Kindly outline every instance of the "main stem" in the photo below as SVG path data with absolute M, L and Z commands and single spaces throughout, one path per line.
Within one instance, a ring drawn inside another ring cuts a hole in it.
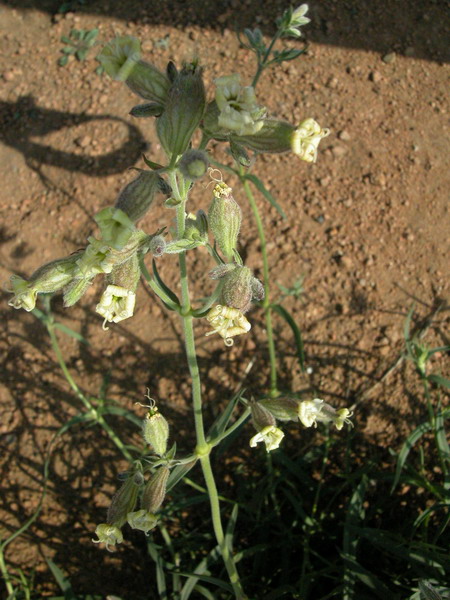
M 265 294 L 262 304 L 265 316 L 267 341 L 269 354 L 270 366 L 270 395 L 273 397 L 279 396 L 279 392 L 277 388 L 277 363 L 274 338 L 272 320 L 272 308 L 270 300 L 269 269 L 265 233 L 261 217 L 254 197 L 248 181 L 242 179 L 244 188 L 250 204 L 255 220 L 260 241 L 263 264 L 263 282 Z M 241 166 L 241 175 L 244 174 Z
M 211 445 L 206 441 L 202 409 L 201 387 L 193 327 L 193 323 L 187 274 L 186 257 L 185 253 L 179 253 L 179 262 L 181 289 L 181 303 L 182 307 L 181 314 L 185 344 L 186 355 L 192 382 L 192 394 L 195 426 L 197 445 L 195 454 L 199 457 L 209 497 L 213 527 L 216 538 L 235 596 L 237 600 L 246 600 L 233 557 L 226 542 L 221 519 L 219 498 L 210 460 Z M 176 173 L 172 171 L 169 176 L 173 194 L 181 202 L 177 208 L 177 230 L 178 238 L 183 237 L 185 226 L 185 208 L 188 191 L 187 182 L 177 180 Z

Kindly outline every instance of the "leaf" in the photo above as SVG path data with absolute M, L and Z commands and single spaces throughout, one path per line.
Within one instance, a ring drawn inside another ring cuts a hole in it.
M 196 465 L 197 459 L 195 459 L 188 463 L 181 465 L 176 466 L 171 472 L 167 482 L 166 491 L 169 492 L 180 480 L 184 478 L 191 469 Z
M 179 300 L 177 296 L 164 282 L 160 276 L 157 268 L 155 260 L 153 258 L 152 262 L 153 272 L 156 280 L 159 286 L 170 299 L 174 303 L 179 307 L 181 305 Z
M 431 430 L 431 424 L 428 422 L 423 423 L 410 434 L 404 443 L 400 452 L 398 456 L 395 474 L 393 483 L 391 489 L 392 494 L 400 479 L 401 472 L 406 461 L 410 451 L 413 447 L 416 442 L 427 432 Z
M 241 178 L 244 180 L 248 180 L 252 182 L 255 186 L 278 212 L 282 217 L 284 219 L 286 219 L 286 215 L 281 207 L 272 195 L 266 188 L 261 180 L 256 176 L 251 174 L 247 174 Z
M 75 331 L 62 323 L 56 322 L 53 325 L 53 326 L 66 334 L 82 343 L 87 344 L 85 345 L 90 345 L 90 342 L 79 333 Z
M 65 66 L 68 62 L 68 55 L 63 55 L 58 61 L 58 65 L 61 66 Z
M 210 564 L 217 561 L 220 556 L 220 552 L 217 546 L 212 549 L 206 557 L 201 560 L 201 561 L 194 570 L 193 574 L 188 578 L 184 585 L 180 595 L 180 600 L 188 600 L 193 590 L 198 588 L 196 585 L 199 579 L 197 575 L 205 574 Z
M 99 32 L 99 30 L 100 29 L 96 28 L 89 31 L 88 31 L 84 39 L 85 42 L 92 45 L 94 43 L 97 36 Z
M 64 600 L 77 600 L 77 597 L 74 592 L 71 585 L 70 581 L 60 568 L 49 558 L 45 557 L 45 559 L 53 575 L 61 590 L 64 594 Z
M 238 511 L 240 506 L 236 503 L 233 507 L 231 515 L 229 520 L 227 526 L 225 533 L 225 543 L 229 550 L 230 554 L 233 554 L 233 536 L 237 521 Z
M 294 335 L 295 342 L 297 350 L 297 355 L 300 367 L 302 372 L 305 372 L 305 362 L 304 347 L 301 332 L 290 313 L 282 306 L 279 304 L 272 305 L 273 310 L 283 317 L 291 328 Z
M 245 390 L 241 390 L 232 397 L 224 411 L 218 416 L 210 428 L 208 434 L 208 439 L 213 440 L 223 434 L 228 424 L 237 403 L 242 396 Z
M 428 381 L 445 388 L 450 389 L 450 380 L 440 375 L 430 374 L 427 378 Z
M 150 160 L 144 155 L 142 155 L 142 157 L 146 165 L 150 167 L 153 170 L 159 170 L 164 168 L 163 166 Z
M 77 50 L 75 54 L 77 59 L 80 61 L 84 61 L 87 55 L 87 50 L 85 49 L 79 49 L 81 50 Z

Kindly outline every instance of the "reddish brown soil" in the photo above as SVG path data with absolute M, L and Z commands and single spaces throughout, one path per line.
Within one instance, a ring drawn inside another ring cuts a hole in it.
M 443 21 L 446 2 L 398 2 L 379 10 L 362 2 L 320 1 L 310 10 L 315 23 L 307 28 L 310 47 L 305 57 L 263 75 L 257 96 L 273 115 L 295 123 L 312 116 L 333 132 L 321 145 L 317 163 L 309 166 L 292 155 L 260 156 L 254 169 L 288 214 L 285 221 L 259 196 L 269 241 L 273 295 L 277 296 L 277 283 L 287 287 L 303 276 L 304 295 L 284 301 L 304 334 L 309 375 L 300 373 L 290 330 L 277 317 L 275 323 L 283 388 L 295 391 L 310 390 L 341 406 L 356 405 L 354 421 L 363 445 L 397 450 L 405 435 L 426 415 L 408 363 L 404 362 L 382 381 L 383 374 L 395 364 L 403 348 L 403 322 L 413 302 L 416 306 L 415 326 L 428 324 L 427 343 L 444 345 L 448 295 L 450 144 L 448 92 L 450 75 Z M 140 165 L 143 150 L 153 160 L 163 159 L 151 121 L 134 120 L 127 112 L 139 101 L 123 86 L 95 73 L 95 49 L 86 60 L 58 67 L 62 36 L 73 28 L 100 29 L 99 40 L 106 41 L 117 34 L 132 34 L 142 39 L 145 56 L 163 69 L 169 58 L 178 63 L 198 52 L 204 67 L 208 91 L 217 75 L 239 72 L 250 82 L 254 59 L 237 42 L 232 27 L 258 23 L 267 34 L 282 4 L 267 1 L 260 16 L 259 2 L 241 2 L 197 3 L 158 2 L 158 9 L 137 8 L 137 3 L 99 2 L 63 16 L 54 16 L 59 3 L 6 2 L 0 3 L 0 47 L 1 281 L 14 272 L 26 276 L 42 263 L 75 251 L 94 231 L 93 214 L 114 201 L 119 190 L 134 176 L 127 167 Z M 0 439 L 2 454 L 2 532 L 6 536 L 33 513 L 39 498 L 45 453 L 52 434 L 81 408 L 60 372 L 43 326 L 31 315 L 8 308 L 6 293 L 2 295 L 0 353 L 2 364 Z M 105 373 L 111 372 L 109 396 L 128 409 L 144 395 L 146 386 L 163 404 L 168 417 L 180 423 L 176 440 L 187 449 L 191 443 L 189 379 L 185 367 L 179 324 L 143 287 L 139 290 L 136 317 L 104 332 L 94 309 L 102 285 L 95 284 L 75 308 L 65 311 L 60 300 L 53 302 L 57 318 L 89 339 L 90 347 L 59 334 L 72 374 L 82 388 L 96 394 Z M 104 508 L 115 485 L 113 476 L 126 466 L 108 440 L 96 430 L 76 426 L 57 442 L 51 464 L 49 493 L 41 516 L 30 532 L 10 545 L 7 556 L 12 566 L 37 570 L 38 589 L 43 596 L 53 587 L 43 556 L 48 556 L 72 574 L 79 590 L 93 591 L 102 568 L 107 579 L 118 562 L 90 543 L 96 523 L 104 519 Z M 257 308 L 250 315 L 254 328 L 230 350 L 217 339 L 205 338 L 206 324 L 200 321 L 196 328 L 209 416 L 217 402 L 232 395 L 252 357 L 256 361 L 246 383 L 257 396 L 267 390 L 268 375 L 263 316 Z M 240 244 L 247 264 L 262 273 L 257 234 L 249 206 L 235 180 L 228 179 L 245 215 Z M 210 284 L 205 274 L 211 265 L 203 252 L 190 259 L 199 296 Z M 158 206 L 141 225 L 150 232 L 167 224 L 174 214 Z M 191 210 L 207 206 L 211 193 L 200 184 L 192 195 Z M 116 593 L 126 590 L 127 577 L 145 585 L 131 564 L 118 578 Z M 176 285 L 176 260 L 160 260 L 161 271 L 167 282 Z M 435 372 L 445 372 L 445 357 L 437 353 L 431 362 Z M 123 436 L 139 440 L 129 427 Z M 120 559 L 132 552 L 126 544 Z

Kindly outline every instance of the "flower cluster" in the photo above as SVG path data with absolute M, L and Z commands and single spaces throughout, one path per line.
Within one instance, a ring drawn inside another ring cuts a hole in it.
M 143 172 L 129 184 L 120 193 L 115 206 L 103 209 L 94 217 L 100 232 L 99 238 L 91 236 L 85 248 L 66 257 L 52 261 L 38 268 L 27 280 L 16 275 L 11 276 L 11 292 L 15 295 L 9 302 L 10 306 L 30 311 L 35 308 L 37 295 L 62 291 L 65 306 L 70 307 L 80 300 L 97 275 L 107 275 L 107 286 L 96 308 L 97 312 L 104 317 L 104 325 L 108 322 L 119 322 L 133 315 L 135 300 L 135 293 L 140 276 L 139 257 L 149 251 L 153 251 L 157 256 L 159 245 L 154 242 L 161 237 L 157 235 L 148 235 L 135 226 L 135 222 L 148 211 L 155 195 L 160 188 L 160 177 L 151 172 Z
M 95 531 L 98 539 L 93 543 L 104 543 L 107 550 L 123 541 L 122 528 L 127 522 L 131 528 L 143 531 L 147 536 L 149 531 L 155 528 L 159 520 L 157 513 L 165 499 L 170 469 L 168 465 L 170 458 L 167 449 L 167 442 L 169 434 L 167 421 L 156 408 L 154 400 L 150 399 L 151 405 L 142 426 L 142 434 L 145 441 L 157 456 L 168 464 L 159 464 L 161 460 L 155 463 L 150 477 L 146 482 L 144 474 L 144 469 L 140 461 L 135 462 L 132 473 L 128 473 L 125 481 L 113 497 L 107 513 L 107 522 L 98 525 Z M 136 509 L 140 496 L 140 509 Z
M 275 399 L 269 398 L 256 402 L 252 399 L 250 406 L 253 424 L 258 433 L 250 439 L 250 446 L 254 447 L 260 442 L 264 442 L 268 453 L 277 448 L 284 436 L 283 431 L 276 426 L 277 421 L 299 421 L 306 427 L 317 427 L 317 423 L 333 424 L 337 430 L 341 430 L 344 424 L 354 426 L 350 420 L 353 414 L 348 408 L 336 409 L 322 400 L 317 398 L 310 400 L 301 401 L 294 398 L 281 397 Z

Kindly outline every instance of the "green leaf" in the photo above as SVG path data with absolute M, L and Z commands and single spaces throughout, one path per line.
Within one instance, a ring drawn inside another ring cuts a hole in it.
M 159 551 L 158 547 L 152 542 L 150 538 L 147 538 L 147 545 L 148 551 L 151 557 L 154 561 L 156 566 L 156 576 L 157 588 L 160 598 L 168 598 L 167 589 L 166 579 L 163 566 L 164 562 Z
M 401 472 L 409 454 L 415 443 L 427 432 L 431 430 L 431 424 L 428 422 L 423 423 L 410 434 L 403 445 L 398 457 L 394 479 L 391 490 L 392 494 L 400 479 Z
M 427 378 L 428 381 L 437 385 L 438 386 L 450 389 L 450 380 L 440 375 L 430 374 Z
M 68 63 L 68 55 L 63 55 L 58 61 L 58 65 L 63 67 L 64 66 Z
M 79 333 L 75 331 L 67 326 L 61 323 L 57 322 L 54 323 L 54 328 L 58 329 L 66 334 L 71 337 L 86 345 L 90 345 L 90 342 Z
M 77 59 L 80 61 L 84 61 L 87 55 L 87 50 L 85 49 L 79 49 L 81 50 L 77 50 L 75 54 Z
M 164 168 L 163 166 L 150 160 L 144 155 L 142 155 L 142 157 L 146 165 L 150 167 L 153 170 L 159 170 Z
M 70 581 L 60 568 L 49 558 L 45 557 L 45 559 L 53 575 L 61 590 L 64 594 L 64 600 L 77 600 L 77 597 L 72 588 Z
M 266 188 L 261 180 L 256 176 L 251 174 L 247 174 L 241 177 L 242 180 L 247 180 L 253 183 L 260 193 L 264 194 L 263 195 L 278 212 L 282 217 L 284 219 L 286 219 L 286 215 L 281 207 L 272 195 Z
M 300 367 L 302 372 L 305 372 L 305 362 L 304 347 L 301 332 L 290 313 L 282 306 L 279 304 L 272 305 L 273 310 L 283 317 L 291 328 L 294 335 L 295 342 L 297 350 L 297 355 Z
M 64 35 L 60 39 L 60 41 L 66 44 L 72 45 L 73 42 L 72 41 L 70 38 Z
M 233 552 L 233 537 L 238 515 L 239 505 L 236 503 L 233 507 L 231 515 L 226 528 L 225 535 L 225 542 L 231 555 Z
M 242 396 L 245 390 L 239 390 L 231 399 L 225 409 L 216 419 L 210 428 L 207 436 L 209 440 L 213 440 L 223 434 L 227 427 L 235 407 L 238 402 Z
M 206 557 L 201 560 L 201 561 L 194 570 L 193 574 L 190 576 L 188 578 L 184 585 L 180 595 L 180 600 L 188 600 L 192 592 L 197 590 L 197 583 L 199 579 L 197 575 L 208 574 L 208 567 L 212 564 L 217 561 L 220 556 L 220 552 L 217 546 L 212 549 Z
M 166 491 L 169 492 L 180 480 L 184 478 L 191 469 L 196 465 L 197 459 L 195 459 L 189 463 L 184 464 L 176 466 L 171 472 L 167 482 Z
M 87 43 L 91 45 L 94 43 L 99 31 L 98 27 L 87 32 L 86 36 L 84 38 L 85 43 Z
M 159 286 L 170 299 L 174 303 L 178 306 L 181 306 L 180 302 L 177 296 L 164 282 L 160 276 L 157 267 L 155 260 L 153 258 L 152 262 L 153 272 L 156 280 Z

